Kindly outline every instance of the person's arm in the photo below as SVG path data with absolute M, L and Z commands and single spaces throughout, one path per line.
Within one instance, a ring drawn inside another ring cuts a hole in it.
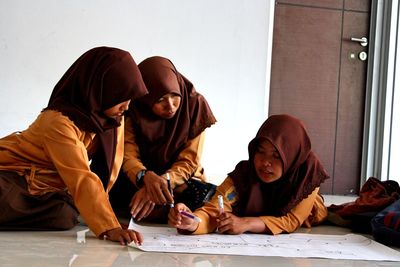
M 226 234 L 241 234 L 246 232 L 257 233 L 268 233 L 268 229 L 266 227 L 263 221 L 258 217 L 239 217 L 231 213 L 224 213 L 217 219 L 218 232 Z
M 318 195 L 319 188 L 317 188 L 306 198 L 304 199 L 286 215 L 279 217 L 271 216 L 249 217 L 239 217 L 229 212 L 225 212 L 218 217 L 217 222 L 218 231 L 221 233 L 234 234 L 241 234 L 245 232 L 277 234 L 284 232 L 291 233 L 298 229 L 301 225 L 310 226 L 316 222 L 322 221 L 327 216 L 326 208 L 323 204 L 323 199 Z
M 237 198 L 235 196 L 236 192 L 234 189 L 232 181 L 230 177 L 227 177 L 220 186 L 218 186 L 214 195 L 210 201 L 205 203 L 203 207 L 196 209 L 193 213 L 187 206 L 182 203 L 176 203 L 174 208 L 170 210 L 168 217 L 168 224 L 173 227 L 177 228 L 179 233 L 184 234 L 205 234 L 214 232 L 217 227 L 217 219 L 221 213 L 218 201 L 218 196 L 220 195 L 224 197 L 224 212 L 232 212 L 231 204 L 235 203 Z M 181 210 L 194 215 L 201 220 L 200 222 L 180 214 Z
M 197 169 L 200 165 L 200 160 L 204 143 L 205 135 L 204 131 L 196 137 L 188 141 L 185 146 L 179 154 L 173 165 L 169 168 L 168 172 L 170 176 L 172 185 L 173 188 L 184 183 Z M 124 156 L 123 170 L 134 184 L 139 187 L 136 183 L 137 174 L 146 167 L 141 161 L 139 148 L 135 140 L 135 136 L 131 119 L 126 119 Z
M 125 122 L 123 117 L 120 122 L 120 126 L 117 129 L 117 140 L 116 144 L 114 162 L 112 166 L 109 183 L 108 184 L 106 188 L 106 191 L 108 195 L 110 191 L 114 185 L 118 177 L 121 170 L 123 161 L 124 153 L 124 130 Z
M 167 186 L 167 172 L 170 178 L 171 188 L 173 189 L 180 185 L 184 184 L 195 172 L 200 165 L 200 153 L 202 150 L 204 136 L 204 132 L 200 134 L 200 135 L 193 139 L 188 141 L 184 149 L 179 154 L 173 165 L 171 167 L 165 174 L 159 175 L 151 170 L 148 170 L 143 178 L 143 182 L 147 192 L 150 196 L 151 200 L 158 204 L 165 204 L 173 202 L 173 197 Z
M 173 164 L 167 172 L 170 174 L 172 185 L 174 187 L 184 184 L 196 171 L 200 165 L 200 161 L 203 149 L 204 142 L 205 136 L 205 130 L 196 137 L 188 141 L 183 149 L 179 154 L 177 158 Z
M 124 146 L 124 160 L 122 168 L 125 173 L 133 184 L 138 188 L 138 193 L 135 194 L 131 202 L 131 213 L 135 216 L 139 215 L 138 219 L 144 217 L 150 213 L 154 206 L 154 204 L 161 204 L 161 205 L 173 202 L 173 197 L 171 193 L 168 189 L 166 178 L 157 174 L 151 170 L 148 171 L 141 161 L 139 148 L 135 140 L 135 135 L 131 119 L 128 117 L 125 123 Z M 137 184 L 137 179 L 138 175 L 142 170 L 146 170 L 145 174 L 142 178 L 142 184 Z
M 321 201 L 321 197 L 318 195 L 319 187 L 318 187 L 306 198 L 304 199 L 291 210 L 290 212 L 283 216 L 278 217 L 272 216 L 261 216 L 260 218 L 264 223 L 270 233 L 275 235 L 283 232 L 287 233 L 291 233 L 295 231 L 302 226 L 305 221 L 309 218 L 312 213 L 313 209 L 316 203 Z M 320 207 L 325 207 L 322 205 L 316 205 Z
M 54 165 L 59 175 L 65 184 L 73 198 L 74 202 L 85 222 L 97 237 L 110 230 L 121 228 L 108 200 L 108 197 L 98 176 L 90 170 L 86 148 L 79 138 L 82 133 L 67 117 L 61 116 L 51 121 L 44 131 L 43 145 L 45 152 Z
M 201 222 L 193 233 L 194 234 L 203 234 L 215 232 L 217 228 L 217 220 L 221 214 L 218 201 L 218 197 L 220 194 L 223 198 L 224 209 L 224 213 L 232 213 L 232 205 L 236 204 L 237 198 L 237 194 L 232 180 L 229 176 L 218 186 L 214 195 L 209 202 L 207 202 L 200 208 L 195 211 L 194 210 L 194 214 L 201 219 Z
M 142 170 L 146 169 L 146 168 L 141 161 L 140 157 L 140 153 L 138 145 L 136 143 L 135 136 L 131 119 L 128 117 L 125 122 L 124 145 L 124 158 L 122 168 L 125 173 L 129 178 L 135 186 L 139 188 L 140 186 L 136 184 L 137 174 Z

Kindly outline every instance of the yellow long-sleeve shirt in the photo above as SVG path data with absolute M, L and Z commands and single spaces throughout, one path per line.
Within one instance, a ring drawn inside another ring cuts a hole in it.
M 286 215 L 278 217 L 274 216 L 260 216 L 259 218 L 263 221 L 267 228 L 269 233 L 276 235 L 283 232 L 288 233 L 293 232 L 302 226 L 309 227 L 321 223 L 328 215 L 327 209 L 324 204 L 322 198 L 318 193 L 320 188 L 316 188 L 308 197 L 304 199 L 288 213 Z M 228 176 L 221 185 L 217 187 L 217 191 L 211 200 L 202 207 L 193 212 L 202 220 L 197 229 L 193 234 L 202 234 L 214 232 L 216 229 L 216 219 L 219 215 L 220 212 L 218 204 L 218 195 L 222 195 L 224 200 L 224 212 L 232 212 L 232 207 L 238 200 L 237 193 L 232 179 Z
M 105 192 L 99 177 L 90 170 L 87 150 L 91 145 L 95 134 L 82 131 L 67 117 L 56 111 L 49 110 L 41 113 L 28 129 L 20 133 L 15 133 L 0 139 L 0 170 L 15 171 L 26 178 L 29 192 L 34 195 L 40 195 L 50 192 L 65 190 L 70 193 L 81 215 L 89 227 L 97 236 L 106 231 L 120 226 L 108 200 L 108 193 L 115 181 L 121 166 L 123 157 L 124 122 L 122 121 L 118 131 L 116 154 L 109 183 Z
M 204 141 L 205 133 L 204 131 L 196 137 L 188 141 L 183 150 L 179 154 L 174 163 L 167 172 L 169 173 L 171 180 L 171 184 L 173 188 L 183 184 L 190 178 L 193 176 L 205 181 L 205 177 L 203 173 L 203 169 L 200 162 Z M 131 119 L 127 117 L 126 121 L 125 134 L 124 158 L 123 169 L 131 181 L 136 185 L 136 181 L 137 173 L 142 170 L 147 168 L 143 164 L 140 158 L 140 152 L 135 140 L 135 135 L 132 124 Z

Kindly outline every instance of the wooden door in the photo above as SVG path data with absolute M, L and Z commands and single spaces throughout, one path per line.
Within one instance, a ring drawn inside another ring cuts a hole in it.
M 361 162 L 365 92 L 367 67 L 367 60 L 362 60 L 361 52 L 367 53 L 369 46 L 362 46 L 359 42 L 351 41 L 352 37 L 359 38 L 364 37 L 368 38 L 371 0 L 277 0 L 275 10 L 271 74 L 269 115 L 284 113 L 293 115 L 303 120 L 307 127 L 314 151 L 318 154 L 331 177 L 321 187 L 322 192 L 326 194 L 358 194 L 360 186 Z

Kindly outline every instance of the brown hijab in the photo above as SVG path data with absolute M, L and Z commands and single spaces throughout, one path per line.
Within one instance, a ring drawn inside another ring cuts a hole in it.
M 102 149 L 96 149 L 93 155 L 89 155 L 92 160 L 91 168 L 100 177 L 105 187 L 108 182 L 115 156 L 116 142 L 116 128 L 120 125 L 119 121 L 105 116 L 103 112 L 107 109 L 127 100 L 138 98 L 146 94 L 147 90 L 137 66 L 129 52 L 110 47 L 98 47 L 90 50 L 85 53 L 76 60 L 59 81 L 54 88 L 47 107 L 43 110 L 56 110 L 61 112 L 75 123 L 76 126 L 82 130 L 96 133 L 96 137 L 100 142 Z
M 149 169 L 159 174 L 163 174 L 173 164 L 177 157 L 184 147 L 188 140 L 192 139 L 199 135 L 206 128 L 217 122 L 205 98 L 196 91 L 192 83 L 176 70 L 171 61 L 163 57 L 155 56 L 146 59 L 138 65 L 145 83 L 150 93 L 131 105 L 129 115 L 131 116 L 137 143 L 139 147 L 142 163 Z M 169 119 L 164 119 L 156 116 L 151 110 L 154 103 L 164 95 L 170 93 L 174 93 L 181 96 L 181 104 L 173 118 Z
M 233 179 L 238 195 L 239 202 L 233 211 L 242 216 L 259 216 L 264 215 L 281 216 L 286 214 L 325 180 L 329 177 L 321 163 L 311 149 L 311 143 L 303 123 L 298 119 L 288 115 L 272 115 L 261 126 L 255 138 L 250 142 L 248 147 L 249 155 L 249 160 L 239 162 L 234 171 L 228 174 Z M 281 178 L 271 183 L 265 183 L 260 180 L 257 175 L 254 168 L 253 160 L 259 144 L 261 140 L 267 140 L 274 145 L 281 157 L 283 165 L 283 173 Z

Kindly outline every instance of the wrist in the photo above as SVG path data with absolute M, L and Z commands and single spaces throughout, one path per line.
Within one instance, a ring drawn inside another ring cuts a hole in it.
M 178 233 L 183 234 L 187 234 L 185 235 L 191 234 L 196 231 L 199 225 L 199 223 L 198 222 L 194 222 L 194 223 L 190 225 L 187 229 L 183 229 L 177 228 Z
M 143 169 L 139 171 L 136 176 L 136 183 L 137 187 L 141 188 L 144 184 L 144 180 L 147 170 L 145 169 Z
M 189 230 L 188 228 L 189 231 L 193 233 L 194 232 L 198 229 L 199 225 L 199 224 L 200 223 L 195 221 L 191 226 Z
M 267 228 L 264 222 L 258 217 L 243 217 L 243 224 L 245 227 L 245 231 L 247 231 L 255 233 L 263 233 L 267 232 Z

